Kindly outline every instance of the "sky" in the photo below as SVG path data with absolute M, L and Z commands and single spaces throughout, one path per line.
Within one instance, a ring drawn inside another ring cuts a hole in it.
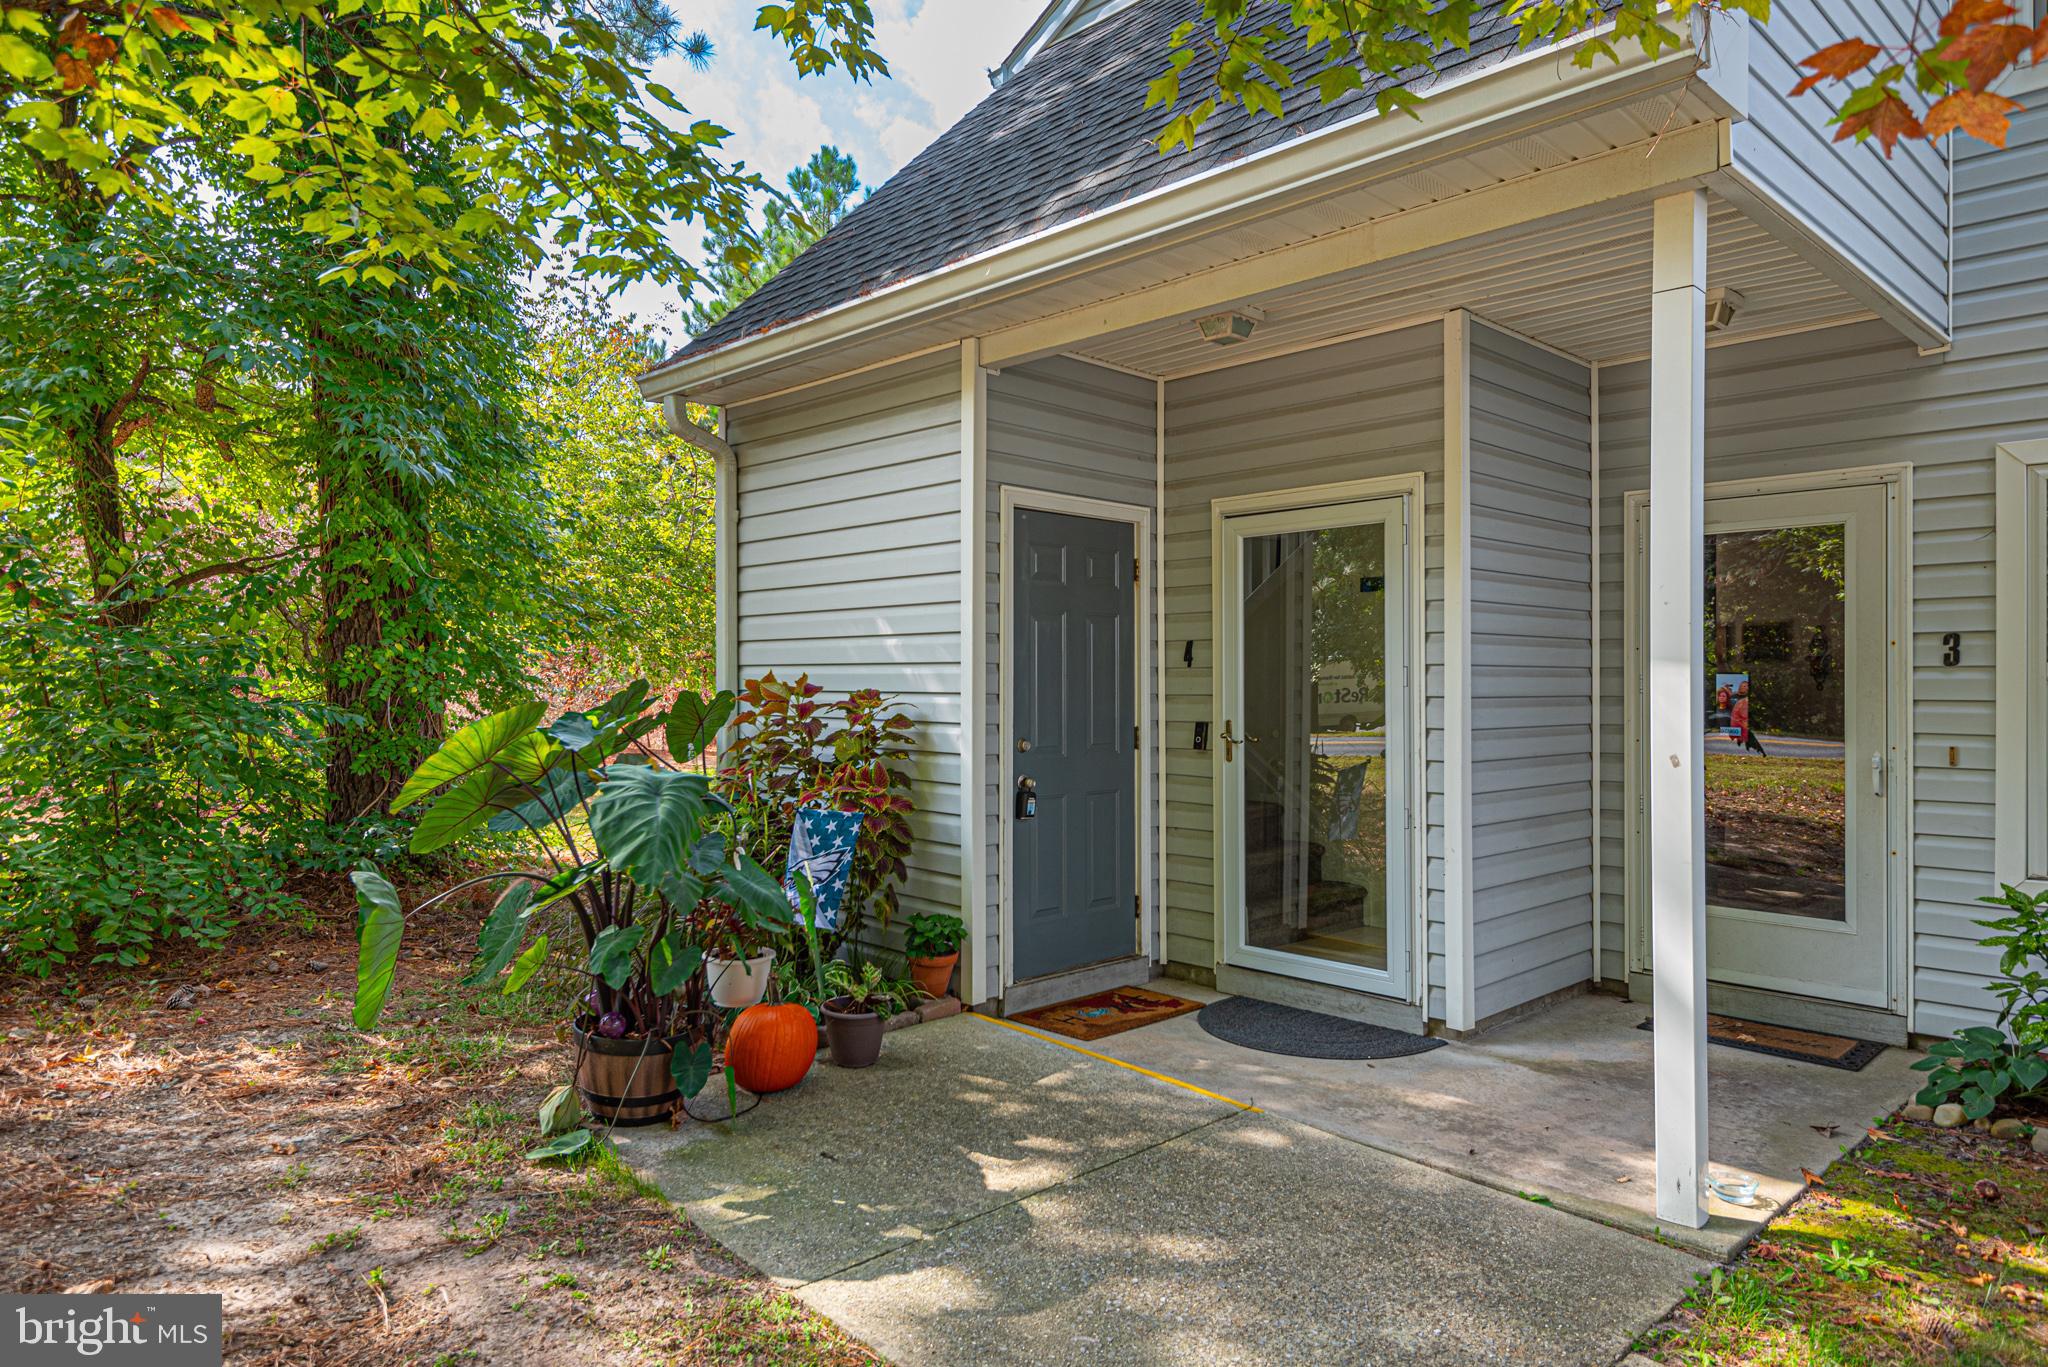
M 679 58 L 657 62 L 653 78 L 675 89 L 694 117 L 710 119 L 733 132 L 725 147 L 727 162 L 741 161 L 776 186 L 827 142 L 855 157 L 864 186 L 878 186 L 990 91 L 986 70 L 999 64 L 1047 0 L 871 0 L 876 21 L 874 46 L 888 62 L 891 76 L 860 84 L 835 71 L 799 79 L 778 40 L 752 30 L 760 0 L 671 0 L 684 29 L 701 29 L 713 42 L 716 54 L 708 70 L 698 71 Z M 624 290 L 620 306 L 653 321 L 664 305 L 681 303 L 673 285 L 645 281 Z M 701 235 L 690 229 L 675 236 L 686 251 L 697 247 Z M 674 339 L 680 327 L 664 324 Z

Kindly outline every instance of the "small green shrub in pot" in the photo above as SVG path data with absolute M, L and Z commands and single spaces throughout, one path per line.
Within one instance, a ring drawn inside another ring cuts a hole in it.
M 1983 1119 L 2000 1107 L 2048 1100 L 2048 890 L 2034 895 L 2004 884 L 1999 896 L 1979 899 L 2008 909 L 2011 915 L 1977 923 L 1992 932 L 1982 942 L 2001 950 L 2000 975 L 1990 989 L 2002 1002 L 1996 1025 L 1966 1027 L 1953 1038 L 1929 1046 L 1929 1057 L 1912 1065 L 1928 1077 L 1916 1100 L 1924 1106 L 1959 1100 L 1968 1119 Z
M 685 691 L 669 711 L 649 711 L 649 686 L 642 680 L 590 712 L 568 712 L 542 727 L 543 703 L 528 701 L 464 727 L 424 762 L 391 803 L 394 813 L 438 792 L 419 820 L 410 849 L 426 855 L 480 829 L 522 837 L 533 861 L 464 881 L 418 904 L 416 914 L 470 887 L 498 882 L 506 886 L 482 925 L 468 986 L 501 982 L 507 995 L 531 982 L 572 927 L 582 950 L 567 957 L 579 995 L 565 1006 L 578 1047 L 577 1082 L 592 1113 L 619 1123 L 650 1123 L 702 1088 L 712 1071 L 712 1036 L 721 1016 L 702 1002 L 702 946 L 685 917 L 699 905 L 717 906 L 725 919 L 764 940 L 790 917 L 777 881 L 733 845 L 722 828 L 727 814 L 707 775 L 673 768 L 640 742 L 663 728 L 672 763 L 697 758 L 734 710 L 730 693 L 707 699 Z M 358 1029 L 374 1028 L 392 986 L 405 925 L 399 894 L 382 872 L 367 863 L 353 874 L 359 905 L 359 957 L 354 1021 Z M 548 1156 L 574 1152 L 591 1138 L 579 1130 L 550 1141 Z
M 961 918 L 946 913 L 926 913 L 913 916 L 906 925 L 905 947 L 911 978 L 922 995 L 932 998 L 947 996 L 951 979 L 967 929 Z
M 886 1019 L 905 1009 L 916 997 L 916 989 L 908 982 L 888 978 L 873 961 L 856 965 L 837 959 L 825 963 L 820 971 L 821 1009 L 832 1062 L 841 1067 L 858 1068 L 872 1065 L 880 1054 Z

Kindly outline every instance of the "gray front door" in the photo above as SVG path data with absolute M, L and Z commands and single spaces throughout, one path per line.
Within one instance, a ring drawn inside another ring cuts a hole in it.
M 1005 799 L 1012 835 L 1011 888 L 1014 978 L 1020 981 L 1133 954 L 1136 942 L 1136 813 L 1133 534 L 1130 524 L 1041 510 L 1017 509 L 1012 530 L 1012 675 L 1008 682 L 1015 782 Z M 1024 816 L 1018 793 L 1029 784 L 1036 814 Z

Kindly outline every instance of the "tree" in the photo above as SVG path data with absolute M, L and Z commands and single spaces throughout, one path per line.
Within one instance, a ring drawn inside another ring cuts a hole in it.
M 331 276 L 396 288 L 400 263 L 414 263 L 436 291 L 456 286 L 456 269 L 506 247 L 531 268 L 548 249 L 570 254 L 579 270 L 624 282 L 654 273 L 687 289 L 697 274 L 663 231 L 688 221 L 745 237 L 750 194 L 760 183 L 717 160 L 725 129 L 690 113 L 676 92 L 649 79 L 647 45 L 620 34 L 620 19 L 661 14 L 640 0 L 444 0 L 183 0 L 156 6 L 100 0 L 9 0 L 0 10 L 0 115 L 25 147 L 104 201 L 134 197 L 166 217 L 188 212 L 187 184 L 174 149 L 193 144 L 217 145 L 244 179 L 294 215 L 300 232 L 339 249 Z M 887 70 L 870 46 L 873 20 L 867 0 L 810 0 L 762 7 L 757 25 L 780 37 L 802 74 L 838 65 L 858 79 Z M 454 169 L 454 188 L 419 177 L 420 158 L 445 153 Z
M 558 703 L 577 706 L 587 689 L 610 691 L 637 677 L 650 679 L 659 693 L 708 684 L 714 631 L 712 461 L 669 431 L 658 409 L 642 400 L 633 381 L 663 350 L 654 329 L 634 318 L 614 316 L 591 286 L 559 271 L 546 277 L 531 304 L 533 331 L 522 398 L 535 438 L 536 467 L 553 511 L 551 556 L 558 568 L 557 587 L 578 602 L 577 640 L 542 666 Z
M 1284 19 L 1260 23 L 1251 0 L 1202 0 L 1201 15 L 1176 28 L 1165 70 L 1153 82 L 1146 102 L 1172 115 L 1157 138 L 1162 151 L 1191 145 L 1198 131 L 1220 108 L 1239 104 L 1254 114 L 1280 114 L 1281 92 L 1294 84 L 1293 73 L 1275 54 L 1277 44 L 1298 39 L 1331 59 L 1312 79 L 1325 103 L 1380 78 L 1374 97 L 1379 112 L 1414 111 L 1423 99 L 1403 78 L 1432 68 L 1437 52 L 1470 48 L 1473 0 L 1289 0 Z M 2002 147 L 2015 102 L 1988 89 L 2022 60 L 2048 62 L 2048 20 L 2036 28 L 2014 21 L 2017 11 L 2005 0 L 1954 0 L 1933 20 L 1917 6 L 1913 31 L 1907 43 L 1888 46 L 1852 37 L 1813 54 L 1800 63 L 1812 73 L 1789 92 L 1802 95 L 1828 79 L 1852 85 L 1833 119 L 1839 141 L 1876 139 L 1888 157 L 1900 139 L 1935 139 L 1958 130 Z M 1734 11 L 1768 23 L 1771 0 L 1672 0 L 1667 17 L 1659 0 L 1520 0 L 1510 8 L 1523 48 L 1559 41 L 1612 21 L 1612 34 L 1588 36 L 1574 57 L 1580 67 L 1618 58 L 1618 45 L 1636 45 L 1652 58 L 1680 43 L 1677 26 L 1696 13 L 1708 18 Z M 1183 82 L 1203 55 L 1209 58 L 1193 91 L 1183 91 Z
M 771 193 L 760 229 L 750 244 L 746 233 L 716 230 L 707 237 L 705 280 L 713 294 L 694 302 L 689 321 L 691 333 L 701 334 L 780 271 L 804 249 L 823 236 L 853 206 L 863 191 L 854 159 L 827 145 L 787 176 L 787 193 Z

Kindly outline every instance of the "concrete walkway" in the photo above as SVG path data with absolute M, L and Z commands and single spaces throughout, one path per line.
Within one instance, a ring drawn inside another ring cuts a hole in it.
M 898 1364 L 1241 1363 L 1601 1364 L 1614 1361 L 1708 1266 L 1688 1254 L 1217 1096 L 1200 1093 L 978 1017 L 958 1017 L 890 1035 L 880 1065 L 861 1073 L 821 1066 L 795 1091 L 771 1098 L 732 1127 L 695 1124 L 660 1134 L 618 1132 L 621 1154 L 662 1187 L 708 1232 Z
M 1408 1057 L 1370 1061 L 1304 1059 L 1258 1052 L 1210 1037 L 1191 1014 L 1098 1041 L 1090 1049 L 1227 1094 L 1322 1130 L 1513 1192 L 1541 1193 L 1562 1208 L 1725 1259 L 1803 1189 L 1802 1168 L 1819 1172 L 1919 1087 L 1915 1051 L 1894 1048 L 1855 1072 L 1719 1046 L 1709 1046 L 1709 1153 L 1714 1166 L 1748 1173 L 1758 1180 L 1758 1197 L 1747 1209 L 1713 1197 L 1705 1229 L 1665 1226 L 1656 1220 L 1652 1035 L 1637 1028 L 1650 1008 L 1604 995 L 1588 994 L 1464 1042 Z M 1158 982 L 1159 989 L 1207 1002 L 1218 994 L 1187 984 Z

